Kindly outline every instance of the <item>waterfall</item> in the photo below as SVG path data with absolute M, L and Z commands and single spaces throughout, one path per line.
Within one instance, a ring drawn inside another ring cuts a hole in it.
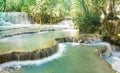
M 101 53 L 101 56 L 105 58 L 107 58 L 111 57 L 112 53 L 112 49 L 110 44 L 106 42 L 96 42 L 98 43 L 91 42 L 93 43 L 89 43 L 85 44 L 87 43 L 83 44 L 84 45 L 97 46 L 105 46 L 105 49 L 102 49 L 100 53 Z M 102 53 L 103 50 L 105 52 Z
M 0 12 L 0 26 L 3 26 L 15 24 L 31 24 L 33 20 L 32 18 L 28 13 L 24 12 Z
M 112 65 L 112 68 L 120 73 L 120 51 L 111 50 L 113 51 L 111 51 L 112 55 L 108 58 L 105 58 L 105 59 L 108 63 Z M 116 49 L 114 47 L 111 48 Z
M 101 57 L 103 57 L 108 63 L 112 65 L 112 68 L 120 73 L 120 51 L 116 51 L 116 48 L 112 46 L 108 43 L 106 42 L 101 42 L 103 41 L 99 42 L 94 42 L 94 41 L 91 43 L 83 44 L 86 45 L 99 46 L 99 45 L 102 46 L 106 46 L 107 50 L 106 48 L 106 51 L 102 52 L 100 52 Z
M 63 57 L 63 53 L 65 52 L 66 48 L 65 49 L 66 45 L 64 43 L 60 43 L 58 46 L 58 50 L 57 53 L 54 54 L 48 57 L 46 57 L 42 59 L 38 60 L 40 59 L 35 60 L 31 60 L 21 61 L 14 61 L 8 62 L 1 64 L 0 65 L 0 73 L 1 73 L 1 70 L 5 68 L 14 67 L 22 66 L 27 65 L 39 65 L 47 62 L 52 61 L 61 57 Z

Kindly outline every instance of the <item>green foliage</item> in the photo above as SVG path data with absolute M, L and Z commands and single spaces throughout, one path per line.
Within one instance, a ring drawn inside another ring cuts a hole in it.
M 47 12 L 51 12 L 52 9 L 49 9 L 50 3 L 50 1 L 46 0 L 39 0 L 38 2 L 37 0 L 37 5 L 31 7 L 30 10 L 31 15 L 33 16 L 38 23 L 48 23 L 50 19 L 49 20 L 50 16 L 53 16 L 51 15 Z
M 6 1 L 6 6 L 5 10 L 6 12 L 11 11 L 13 11 L 22 12 L 20 11 L 24 12 L 28 12 L 32 15 L 30 16 L 33 16 L 36 21 L 37 22 L 42 24 L 45 23 L 52 23 L 56 21 L 58 21 L 62 19 L 67 16 L 69 16 L 70 9 L 71 5 L 70 7 L 71 3 L 71 0 L 6 0 L 7 2 Z
M 99 15 L 98 17 L 97 13 L 93 12 L 95 13 L 90 12 L 92 13 L 87 13 L 89 14 L 82 15 L 78 13 L 76 17 L 74 19 L 75 25 L 79 28 L 80 32 L 93 33 L 97 31 L 98 30 L 99 30 L 100 23 L 99 20 Z
M 37 0 L 36 3 L 36 5 L 31 7 L 30 8 L 30 12 L 33 17 L 34 17 L 37 22 L 41 24 L 48 23 L 52 23 L 62 19 L 66 16 L 69 15 L 70 8 L 69 3 L 70 5 L 70 0 L 64 1 L 66 0 L 55 0 L 57 1 L 51 0 Z
M 30 6 L 34 5 L 36 1 L 34 0 L 6 0 L 6 7 L 5 11 L 21 11 L 21 9 L 24 9 L 24 11 L 28 11 L 29 10 L 29 6 Z
M 72 17 L 76 27 L 78 27 L 80 30 L 80 32 L 88 32 L 88 33 L 92 32 L 92 33 L 97 31 L 98 29 L 99 31 L 100 25 L 100 20 L 99 18 L 100 14 L 100 10 L 97 10 L 97 9 L 93 3 L 97 4 L 97 5 L 105 7 L 106 5 L 105 1 L 107 0 L 7 0 L 6 7 L 5 11 L 16 11 L 29 12 L 31 15 L 35 20 L 37 22 L 41 24 L 48 23 L 52 23 L 60 20 L 65 18 L 66 17 Z
M 76 26 L 79 28 L 80 32 L 93 33 L 97 31 L 98 29 L 99 31 L 100 21 L 99 16 L 99 12 L 90 4 L 92 3 L 88 3 L 92 0 L 87 1 L 89 0 L 76 0 L 78 1 L 75 0 L 73 4 L 73 8 L 76 10 L 73 10 L 74 14 L 72 14 L 73 19 Z M 78 9 L 75 9 L 76 8 Z

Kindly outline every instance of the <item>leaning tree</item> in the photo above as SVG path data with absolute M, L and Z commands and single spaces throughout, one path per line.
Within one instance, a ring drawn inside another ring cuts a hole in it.
M 6 0 L 0 0 L 0 11 L 5 11 L 6 5 Z
M 97 4 L 98 0 L 92 0 L 93 4 L 95 7 L 96 8 L 100 10 L 101 10 L 100 20 L 101 22 L 101 30 L 103 30 L 103 33 L 106 35 L 110 34 L 108 35 L 115 35 L 119 33 L 115 31 L 117 30 L 115 29 L 119 29 L 117 28 L 116 28 L 119 24 L 119 18 L 116 16 L 115 11 L 115 2 L 118 0 L 100 0 L 104 2 L 104 3 L 100 5 L 98 2 Z

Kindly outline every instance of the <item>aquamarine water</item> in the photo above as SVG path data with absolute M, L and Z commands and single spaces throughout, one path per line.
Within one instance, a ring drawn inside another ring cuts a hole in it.
M 68 30 L 69 31 L 48 31 L 42 32 L 31 34 L 27 34 L 19 35 L 11 37 L 0 39 L 0 52 L 10 51 L 13 50 L 28 50 L 39 49 L 48 47 L 54 44 L 55 42 L 54 38 L 55 40 L 55 38 L 64 37 L 73 36 L 77 36 L 77 31 L 74 31 L 72 32 Z
M 69 45 L 69 47 L 67 45 L 66 49 L 65 53 L 64 51 L 63 57 L 57 59 L 40 65 L 25 66 L 22 67 L 21 70 L 18 71 L 18 73 L 80 73 L 81 72 L 80 67 L 80 59 L 81 59 L 79 55 L 80 48 L 79 50 L 79 48 L 75 48 L 75 45 L 74 47 Z M 71 47 L 72 47 L 74 48 L 69 48 Z
M 60 57 L 56 56 L 56 59 L 54 59 L 51 61 L 47 60 L 49 61 L 44 63 L 43 61 L 43 64 L 39 63 L 35 63 L 32 65 L 29 64 L 27 65 L 24 64 L 20 69 L 10 72 L 13 73 L 81 73 L 81 69 L 85 68 L 84 67 L 80 69 L 80 67 L 81 61 L 80 63 L 81 58 L 79 52 L 80 54 L 79 50 L 80 52 L 80 48 L 78 48 L 78 45 L 76 49 L 75 45 L 69 44 L 61 44 L 62 47 L 62 45 L 65 47 L 61 48 L 58 49 L 62 49 L 65 48 L 60 55 Z
M 5 70 L 9 73 L 111 73 L 109 72 L 114 73 L 116 72 L 112 70 L 105 61 L 101 59 L 95 50 L 100 47 L 91 46 L 81 45 L 77 43 L 60 43 L 59 46 L 59 51 L 53 55 L 40 60 L 26 61 L 14 61 L 6 63 L 5 63 L 1 65 L 0 66 L 5 68 Z M 9 69 L 8 67 L 9 65 Z
M 31 61 L 32 60 L 26 61 L 14 61 L 2 64 L 0 64 L 0 72 L 3 73 L 111 73 L 109 72 L 113 73 L 113 69 L 112 71 L 103 60 L 99 58 L 98 54 L 96 54 L 95 49 L 96 51 L 96 47 L 84 46 L 78 45 L 78 43 L 65 43 L 63 44 L 59 44 L 59 51 L 53 55 L 49 57 L 45 58 L 41 60 L 37 60 Z M 56 38 L 63 37 L 74 36 L 78 35 L 76 32 L 76 31 L 69 29 L 65 29 L 62 27 L 63 28 L 60 32 L 60 30 L 53 31 L 49 31 L 39 32 L 32 34 L 24 34 L 16 35 L 9 37 L 7 37 L 0 39 L 0 52 L 4 52 L 14 50 L 31 50 L 46 47 L 47 45 L 47 47 L 54 44 L 55 41 L 53 40 Z M 1 30 L 2 32 L 1 34 L 0 32 L 0 37 L 3 35 L 10 34 L 32 31 L 36 30 L 36 29 L 29 27 L 26 30 L 22 27 L 22 30 L 18 28 L 13 29 L 13 27 L 11 28 L 6 28 Z M 38 31 L 41 28 L 37 28 Z M 1 71 L 2 68 L 5 71 Z M 68 27 L 69 28 L 68 24 L 66 27 Z M 61 25 L 64 26 L 64 25 L 65 24 Z M 3 28 L 2 26 L 1 28 Z M 48 26 L 47 28 L 49 28 Z M 54 29 L 54 26 L 53 27 Z M 46 27 L 45 28 L 46 30 Z M 91 69 L 92 68 L 94 69 Z

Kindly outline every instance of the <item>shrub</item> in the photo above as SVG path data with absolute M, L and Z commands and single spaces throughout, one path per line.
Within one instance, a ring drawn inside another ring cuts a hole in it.
M 76 13 L 76 16 L 74 18 L 75 25 L 79 28 L 80 32 L 93 33 L 97 31 L 98 30 L 99 30 L 100 23 L 99 19 L 100 21 L 99 16 L 97 12 L 89 12 L 91 13 L 87 13 L 83 15 L 79 13 Z

